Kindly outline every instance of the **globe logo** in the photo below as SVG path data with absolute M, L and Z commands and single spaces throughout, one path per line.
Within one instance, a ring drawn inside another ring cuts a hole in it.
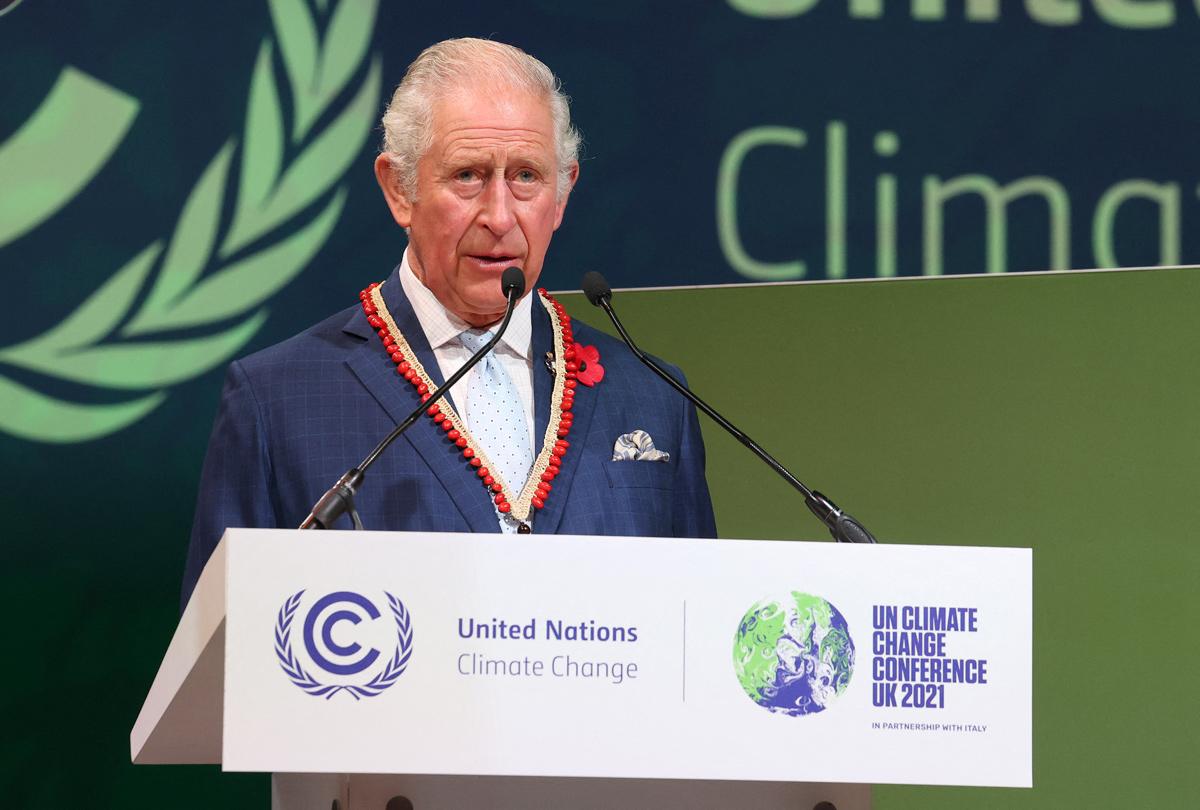
M 784 597 L 763 599 L 752 606 L 741 619 L 734 641 L 733 660 L 736 674 L 745 693 L 756 703 L 769 711 L 794 716 L 814 714 L 822 711 L 846 690 L 853 672 L 854 646 L 845 619 L 831 603 L 820 597 L 794 591 Z

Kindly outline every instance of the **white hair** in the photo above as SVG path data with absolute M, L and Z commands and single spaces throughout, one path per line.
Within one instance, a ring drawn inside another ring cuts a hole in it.
M 560 81 L 545 64 L 514 46 L 478 38 L 460 38 L 442 41 L 425 49 L 412 63 L 394 92 L 382 119 L 384 134 L 382 150 L 389 158 L 398 175 L 401 187 L 410 200 L 416 200 L 417 163 L 431 146 L 433 139 L 432 116 L 434 101 L 454 90 L 482 82 L 525 91 L 545 100 L 551 114 L 554 129 L 557 165 L 557 195 L 560 200 L 570 189 L 572 166 L 577 162 L 581 135 L 571 124 L 568 98 L 562 91 Z

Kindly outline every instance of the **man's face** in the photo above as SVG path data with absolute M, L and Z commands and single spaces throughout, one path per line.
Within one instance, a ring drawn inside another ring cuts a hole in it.
M 543 100 L 524 92 L 481 87 L 459 90 L 435 102 L 432 116 L 433 144 L 418 164 L 416 198 L 410 201 L 395 180 L 390 162 L 382 154 L 375 164 L 378 177 L 397 223 L 410 229 L 410 263 L 414 271 L 444 306 L 471 324 L 479 327 L 499 320 L 506 306 L 499 279 L 504 268 L 517 265 L 524 273 L 527 291 L 535 288 L 552 235 L 561 222 L 568 195 L 556 196 L 557 162 L 551 113 Z M 578 169 L 572 166 L 572 185 Z

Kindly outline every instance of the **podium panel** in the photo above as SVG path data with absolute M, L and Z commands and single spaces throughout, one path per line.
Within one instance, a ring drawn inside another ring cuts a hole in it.
M 842 809 L 869 806 L 869 783 L 1031 786 L 1031 552 L 1027 549 L 843 545 L 827 543 L 372 532 L 229 531 L 201 579 L 131 737 L 135 762 L 220 761 L 226 770 L 275 772 L 276 807 L 300 807 L 301 795 L 344 793 L 342 806 L 376 806 L 377 795 L 423 797 L 427 807 L 482 803 L 490 807 L 527 806 L 532 794 L 582 807 L 638 803 L 631 797 L 663 794 L 659 807 L 745 806 L 798 807 L 836 799 Z

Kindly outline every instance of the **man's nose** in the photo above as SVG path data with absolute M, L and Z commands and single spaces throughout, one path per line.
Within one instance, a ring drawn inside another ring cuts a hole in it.
M 508 233 L 516 225 L 515 208 L 515 200 L 505 178 L 498 173 L 489 180 L 484 192 L 483 206 L 480 216 L 481 223 L 495 234 L 499 236 Z

